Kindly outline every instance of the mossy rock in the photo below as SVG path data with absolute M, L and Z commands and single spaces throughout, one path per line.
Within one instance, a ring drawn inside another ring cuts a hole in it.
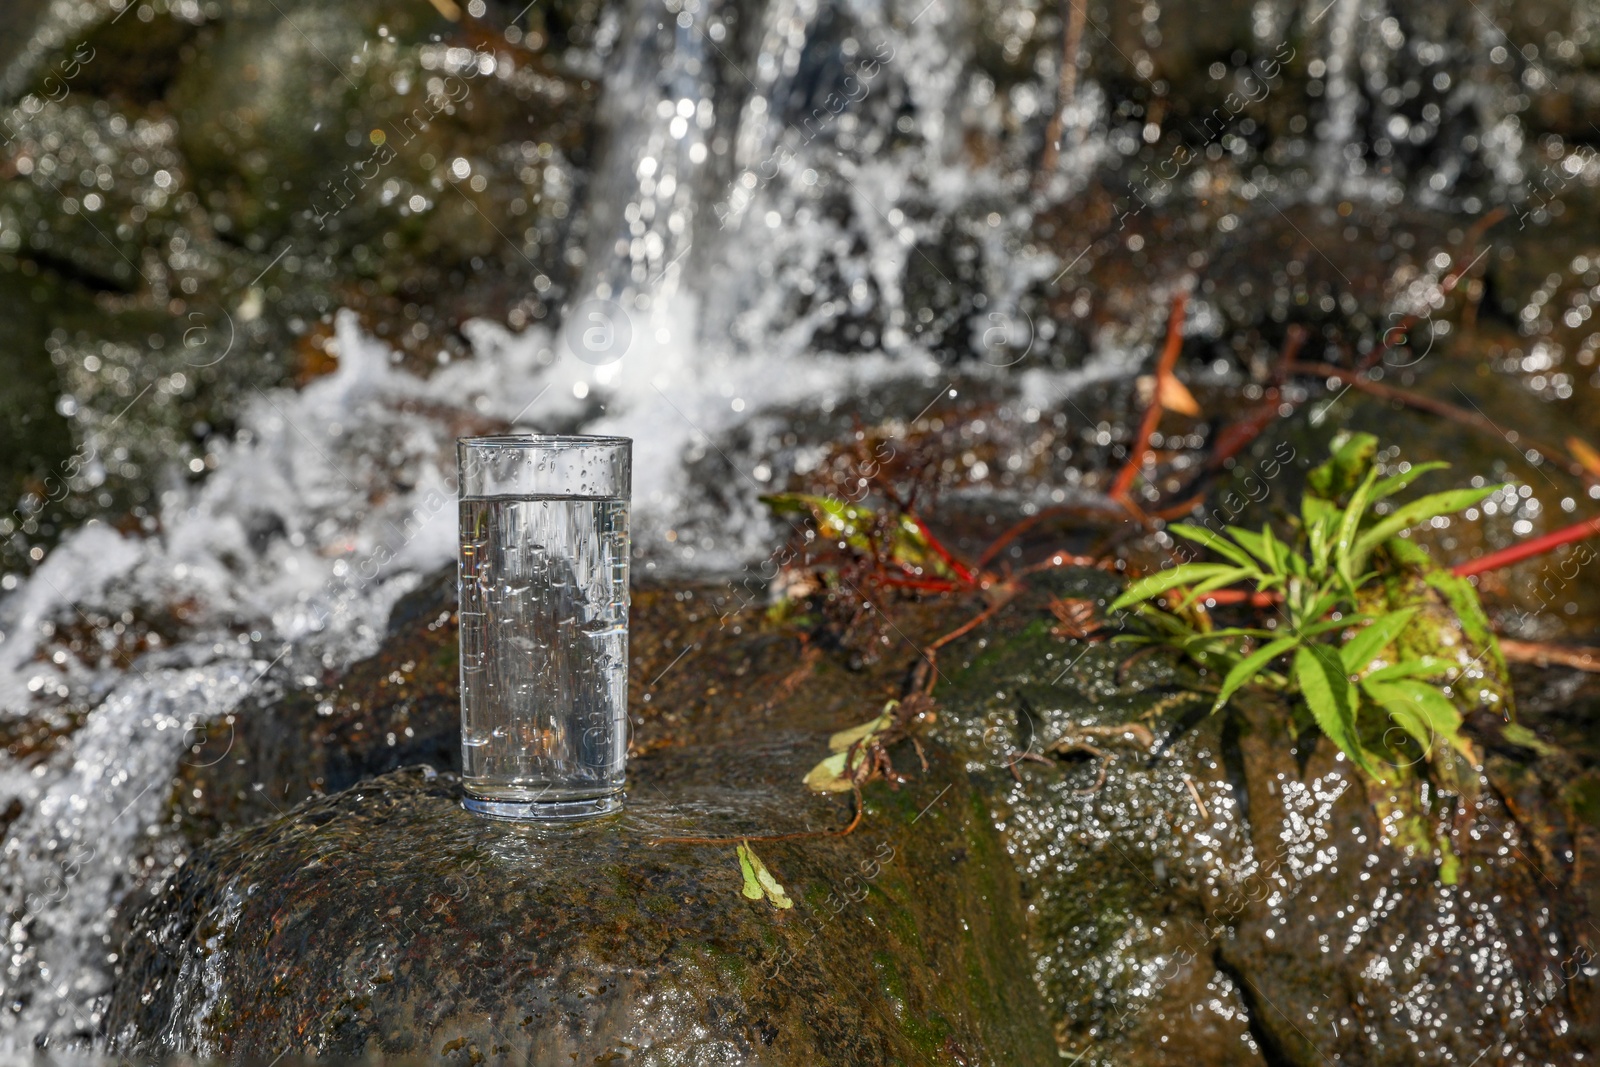
M 1047 1063 L 1056 1052 L 1032 973 L 1017 877 L 984 801 L 958 760 L 925 741 L 926 770 L 908 744 L 892 753 L 907 781 L 869 785 L 863 824 L 852 835 L 754 843 L 757 853 L 787 890 L 793 909 L 747 899 L 733 843 L 739 837 L 838 828 L 850 820 L 850 797 L 813 795 L 800 780 L 827 751 L 828 733 L 871 717 L 903 677 L 903 664 L 887 658 L 863 670 L 839 652 L 820 653 L 705 585 L 636 589 L 632 617 L 634 731 L 628 805 L 622 817 L 561 831 L 533 831 L 471 817 L 459 807 L 455 631 L 454 569 L 435 575 L 395 607 L 382 648 L 368 661 L 212 725 L 185 760 L 171 791 L 172 815 L 195 850 L 166 886 L 134 903 L 108 1028 L 119 1050 L 138 1057 L 192 1052 L 237 1062 L 286 1056 L 553 1062 L 632 1056 L 640 1061 L 799 1064 Z M 934 610 L 901 617 L 916 632 L 947 625 Z M 725 845 L 651 844 L 665 835 L 727 838 Z
M 1390 795 L 1358 778 L 1329 741 L 1296 730 L 1290 709 L 1266 697 L 1241 696 L 1222 714 L 1208 716 L 1210 681 L 1154 655 L 1128 661 L 1134 648 L 1058 637 L 1034 597 L 1025 597 L 990 630 L 942 652 L 941 736 L 968 761 L 990 801 L 1021 875 L 1039 976 L 1063 1049 L 1086 1064 L 1393 1064 L 1467 1062 L 1495 1041 L 1558 1063 L 1587 1046 L 1595 999 L 1585 923 L 1593 913 L 1573 863 L 1591 848 L 1582 826 L 1583 794 L 1573 768 L 1544 744 L 1473 733 L 1496 756 L 1472 797 Z M 1461 863 L 1457 885 L 1441 880 L 1442 850 L 1419 848 L 1382 814 L 1418 802 L 1435 840 L 1450 841 Z M 1052 594 L 1106 602 L 1120 586 L 1103 572 L 1065 571 L 1048 577 Z M 1518 1023 L 1534 996 L 1547 1003 L 1536 1025 Z
M 135 924 L 109 1017 L 115 1047 L 135 1057 L 194 1052 L 232 1062 L 264 1062 L 283 1052 L 340 1059 L 409 1057 L 438 1062 L 742 1062 L 772 1064 L 1045 1064 L 1056 1057 L 1029 972 L 1016 884 L 982 801 L 948 758 L 935 755 L 933 773 L 900 790 L 871 786 L 866 826 L 851 836 L 756 843 L 756 850 L 796 904 L 789 910 L 743 896 L 733 839 L 838 825 L 847 815 L 839 801 L 808 796 L 798 781 L 815 754 L 815 739 L 790 735 L 700 748 L 637 762 L 627 809 L 618 817 L 568 828 L 540 829 L 483 820 L 462 810 L 457 779 L 422 767 L 396 771 L 217 841 L 196 854 Z M 655 842 L 677 835 L 728 837 L 727 846 Z

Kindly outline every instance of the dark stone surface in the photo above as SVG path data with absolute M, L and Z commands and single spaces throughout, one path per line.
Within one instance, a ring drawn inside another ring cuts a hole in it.
M 982 801 L 946 757 L 926 776 L 898 791 L 870 786 L 867 825 L 853 836 L 757 844 L 756 849 L 797 904 L 791 912 L 745 898 L 733 846 L 651 843 L 661 835 L 739 835 L 837 825 L 846 815 L 842 802 L 809 796 L 798 781 L 817 755 L 817 740 L 793 734 L 682 751 L 638 762 L 628 808 L 618 817 L 569 829 L 539 830 L 481 820 L 460 809 L 458 782 L 424 767 L 394 772 L 217 841 L 199 852 L 137 925 L 127 945 L 127 973 L 110 1008 L 110 1030 L 120 1051 L 141 1057 L 188 1051 L 232 1062 L 266 1060 L 285 1051 L 344 1060 L 376 1053 L 438 1062 L 871 1064 L 1051 1062 L 1056 1056 L 1030 975 L 1016 884 Z
M 1583 926 L 1592 910 L 1579 869 L 1595 855 L 1593 761 L 1581 741 L 1588 692 L 1521 678 L 1526 723 L 1566 750 L 1543 754 L 1485 733 L 1486 773 L 1476 801 L 1432 809 L 1464 860 L 1459 886 L 1438 880 L 1439 856 L 1383 839 L 1374 796 L 1345 774 L 1330 745 L 1290 736 L 1280 706 L 1243 700 L 1230 714 L 1205 717 L 1204 679 L 1110 643 L 1090 647 L 1050 632 L 1049 596 L 1106 598 L 1118 583 L 1102 571 L 1044 574 L 980 630 L 943 650 L 931 770 L 897 748 L 904 787 L 869 786 L 869 815 L 855 836 L 756 846 L 798 903 L 794 914 L 744 900 L 731 846 L 643 846 L 655 834 L 729 835 L 842 824 L 848 806 L 798 788 L 829 732 L 869 719 L 904 684 L 909 653 L 867 657 L 737 607 L 729 587 L 683 585 L 636 590 L 633 608 L 633 793 L 622 821 L 546 840 L 469 819 L 452 806 L 455 784 L 414 769 L 369 780 L 419 758 L 446 772 L 456 759 L 455 633 L 450 575 L 438 575 L 397 607 L 384 646 L 369 662 L 240 718 L 227 758 L 185 768 L 172 797 L 195 841 L 219 832 L 139 918 L 115 996 L 113 1031 L 128 1049 L 207 1051 L 230 1057 L 406 1050 L 428 1058 L 459 1037 L 490 1059 L 581 1040 L 552 1014 L 506 1026 L 561 1001 L 560 975 L 612 975 L 583 1024 L 613 1038 L 684 1049 L 680 997 L 721 1006 L 694 1017 L 729 1054 L 831 1062 L 1006 1062 L 1053 1026 L 1059 1046 L 1086 1066 L 1466 1062 L 1496 1041 L 1561 1061 L 1593 1039 L 1594 989 Z M 455 957 L 479 928 L 549 955 L 551 974 L 537 980 L 502 970 L 480 980 Z M 894 628 L 921 644 L 971 617 L 971 604 L 907 601 L 892 605 Z M 827 899 L 875 848 L 894 846 L 896 862 L 834 920 Z M 540 881 L 481 874 L 489 859 L 539 863 Z M 610 864 L 623 885 L 665 887 L 654 902 L 600 885 L 597 865 Z M 429 970 L 447 1014 L 417 1014 Z M 544 902 L 510 916 L 486 888 Z M 603 888 L 608 911 L 562 917 Z M 614 954 L 593 961 L 594 931 L 609 931 Z M 368 952 L 394 979 L 363 978 Z M 767 980 L 774 950 L 799 953 Z M 1028 1007 L 1002 1021 L 992 998 Z M 304 924 L 340 932 L 322 946 Z M 1105 755 L 1063 749 L 1078 739 Z
M 811 795 L 800 779 L 826 752 L 827 733 L 874 717 L 905 676 L 897 656 L 864 663 L 840 649 L 824 652 L 738 603 L 729 587 L 676 585 L 635 590 L 632 615 L 632 752 L 628 808 L 620 818 L 573 830 L 532 832 L 471 817 L 457 806 L 458 722 L 454 572 L 441 572 L 396 606 L 380 652 L 321 684 L 245 711 L 212 731 L 181 769 L 170 802 L 197 851 L 134 919 L 107 1028 L 122 1051 L 139 1056 L 194 1053 L 242 1063 L 294 1055 L 534 1062 L 596 1061 L 805 1063 L 1043 1063 L 1055 1058 L 1049 1024 L 1032 977 L 1016 879 L 983 803 L 959 763 L 932 746 L 926 774 L 909 750 L 894 755 L 909 783 L 867 787 L 868 815 L 853 836 L 755 844 L 796 905 L 792 912 L 745 899 L 733 845 L 648 845 L 661 834 L 719 838 L 840 827 L 849 817 L 848 799 Z M 962 606 L 932 604 L 899 620 L 922 640 Z M 863 879 L 865 867 L 894 850 L 877 878 Z
M 1287 709 L 1265 698 L 1237 698 L 1225 714 L 1206 716 L 1205 680 L 1108 643 L 1090 649 L 1051 634 L 1048 625 L 1022 610 L 1001 615 L 988 635 L 953 646 L 942 657 L 943 737 L 976 765 L 1021 874 L 1039 975 L 1064 1048 L 1087 1064 L 1414 1064 L 1419 1063 L 1570 1062 L 1595 1044 L 1599 1009 L 1590 896 L 1580 871 L 1595 853 L 1592 745 L 1544 754 L 1478 737 L 1489 753 L 1476 797 L 1424 796 L 1429 824 L 1450 838 L 1462 866 L 1458 885 L 1444 884 L 1439 851 L 1414 848 L 1379 816 L 1392 797 L 1357 780 L 1327 741 L 1293 734 Z M 1546 695 L 1527 707 L 1525 724 L 1551 740 L 1562 737 L 1562 719 L 1588 715 Z M 1108 577 L 1077 572 L 1057 583 L 1063 595 L 1104 597 L 1117 587 Z M 1092 743 L 1106 756 L 1054 755 L 1072 739 Z M 1160 758 L 1140 739 L 1114 730 L 1123 723 L 1150 729 Z

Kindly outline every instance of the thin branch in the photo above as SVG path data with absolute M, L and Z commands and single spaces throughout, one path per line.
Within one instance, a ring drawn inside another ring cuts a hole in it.
M 1188 295 L 1186 291 L 1180 290 L 1174 298 L 1169 318 L 1166 342 L 1157 364 L 1156 375 L 1157 386 L 1138 429 L 1128 461 L 1115 480 L 1108 494 L 1111 498 L 1128 502 L 1128 492 L 1151 451 L 1149 441 L 1158 426 L 1162 410 L 1160 398 L 1160 380 L 1171 374 L 1182 345 L 1182 331 Z
M 1501 637 L 1498 643 L 1504 658 L 1510 662 L 1528 663 L 1543 667 L 1554 664 L 1592 673 L 1600 673 L 1600 649 L 1589 647 L 1571 647 L 1538 642 L 1531 642 Z
M 1293 372 L 1334 378 L 1359 391 L 1442 417 L 1504 440 L 1506 435 L 1488 418 L 1478 413 L 1414 392 L 1373 381 L 1358 372 L 1320 362 L 1298 362 L 1292 365 Z M 1556 447 L 1520 436 L 1515 443 L 1519 448 L 1537 453 L 1545 460 L 1575 476 L 1587 480 L 1590 476 L 1584 468 L 1567 457 Z
M 1256 409 L 1218 434 L 1207 467 L 1209 473 L 1222 467 L 1226 460 L 1237 455 L 1247 447 L 1273 422 L 1280 417 L 1280 409 L 1283 402 L 1280 386 L 1289 373 L 1307 336 L 1307 332 L 1303 326 L 1294 323 L 1287 331 L 1272 382 Z M 1195 486 L 1191 484 L 1186 490 L 1192 492 Z
M 1504 568 L 1526 559 L 1546 553 L 1562 545 L 1586 539 L 1600 533 L 1600 518 L 1592 518 L 1459 564 L 1452 568 L 1452 573 L 1461 578 Z

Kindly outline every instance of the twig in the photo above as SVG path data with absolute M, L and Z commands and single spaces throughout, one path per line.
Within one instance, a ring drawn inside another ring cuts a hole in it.
M 1009 596 L 991 605 L 963 625 L 939 638 L 924 648 L 924 652 L 930 654 L 936 652 L 940 648 L 968 633 L 991 617 L 1009 602 Z
M 1503 432 L 1485 416 L 1421 394 L 1375 382 L 1358 372 L 1320 362 L 1298 362 L 1292 366 L 1293 372 L 1334 378 L 1360 391 L 1442 417 L 1504 440 Z M 1522 436 L 1515 443 L 1519 448 L 1534 451 L 1547 461 L 1582 479 L 1588 480 L 1591 476 L 1583 467 L 1567 458 L 1560 449 Z
M 923 666 L 927 668 L 925 676 L 920 683 L 920 689 L 924 695 L 930 695 L 939 677 L 936 663 L 938 650 L 947 644 L 965 635 L 990 618 L 1010 601 L 1011 596 L 1004 596 L 986 608 L 963 625 L 948 633 L 923 648 L 923 659 L 918 665 L 919 671 Z
M 918 516 L 906 510 L 905 514 L 915 523 L 929 546 L 954 573 L 967 585 L 974 584 L 973 572 L 959 561 L 932 532 L 924 521 Z
M 1283 400 L 1280 387 L 1293 365 L 1307 335 L 1305 328 L 1297 323 L 1288 328 L 1273 377 L 1273 382 L 1266 390 L 1262 400 L 1255 410 L 1219 433 L 1213 446 L 1213 453 L 1207 464 L 1207 472 L 1214 472 L 1222 467 L 1225 461 L 1237 455 L 1247 447 L 1279 416 Z M 1198 483 L 1198 479 L 1184 490 L 1192 493 Z
M 1148 748 L 1154 745 L 1155 739 L 1151 731 L 1141 723 L 1126 722 L 1122 724 L 1078 726 L 1073 728 L 1076 733 L 1109 738 L 1119 738 L 1131 735 L 1136 743 Z
M 1600 533 L 1600 516 L 1542 535 L 1452 567 L 1452 573 L 1461 578 L 1499 569 L 1552 550 L 1562 545 L 1582 540 Z
M 1095 510 L 1078 504 L 1066 504 L 1047 507 L 1016 522 L 993 541 L 978 558 L 976 566 L 981 570 L 1015 539 L 1045 520 L 1061 516 L 1082 514 Z M 1120 519 L 1121 512 L 1113 512 Z
M 1149 440 L 1159 424 L 1162 409 L 1160 399 L 1160 380 L 1171 374 L 1182 345 L 1182 331 L 1188 294 L 1181 289 L 1174 298 L 1169 319 L 1165 345 L 1159 357 L 1156 372 L 1157 387 L 1143 416 L 1128 461 L 1114 481 L 1108 494 L 1112 498 L 1129 504 L 1128 491 L 1143 467 L 1145 458 L 1150 454 Z
M 1044 146 L 1035 183 L 1036 190 L 1043 190 L 1058 165 L 1066 111 L 1074 100 L 1078 69 L 1078 57 L 1088 0 L 1063 0 L 1068 13 L 1064 19 L 1063 44 L 1059 75 L 1056 108 L 1047 127 Z
M 1586 647 L 1572 647 L 1504 638 L 1500 638 L 1498 643 L 1504 658 L 1510 662 L 1529 663 L 1544 667 L 1555 664 L 1593 673 L 1600 673 L 1600 648 Z
M 1052 554 L 1044 560 L 1028 566 L 1016 573 L 1019 577 L 1062 566 L 1069 565 L 1088 567 L 1102 567 L 1108 562 L 1099 557 L 1072 554 L 1064 551 L 1059 551 Z
M 1193 782 L 1188 774 L 1183 774 L 1182 779 L 1201 815 L 1201 819 L 1209 823 L 1210 819 L 1208 811 Z
M 1233 589 L 1219 589 L 1204 594 L 1200 599 L 1217 605 L 1246 604 L 1251 607 L 1265 608 L 1281 602 L 1282 594 L 1275 591 L 1253 591 Z
M 783 678 L 778 684 L 773 696 L 760 706 L 757 713 L 764 713 L 771 710 L 778 704 L 789 697 L 804 680 L 811 675 L 821 657 L 821 649 L 802 634 L 801 640 L 804 647 L 800 665 Z

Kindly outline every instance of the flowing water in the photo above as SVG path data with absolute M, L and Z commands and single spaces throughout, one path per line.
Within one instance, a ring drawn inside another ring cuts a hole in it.
M 1060 28 L 1032 4 L 994 13 L 953 3 L 620 1 L 597 6 L 596 31 L 561 58 L 599 86 L 600 137 L 565 259 L 577 265 L 562 321 L 467 322 L 473 354 L 421 372 L 343 313 L 326 330 L 336 369 L 298 388 L 250 387 L 204 450 L 162 466 L 176 417 L 147 422 L 152 466 L 136 466 L 142 394 L 118 361 L 174 357 L 82 330 L 50 334 L 50 351 L 75 391 L 58 403 L 88 457 L 67 479 L 89 515 L 118 476 L 147 489 L 135 525 L 81 521 L 0 592 L 0 697 L 9 723 L 46 723 L 54 740 L 36 753 L 0 755 L 0 810 L 13 810 L 0 859 L 0 902 L 9 920 L 0 1050 L 92 1042 L 115 967 L 112 926 L 127 891 L 183 859 L 160 824 L 172 769 L 246 697 L 301 685 L 374 649 L 394 601 L 456 552 L 452 439 L 505 424 L 634 436 L 637 568 L 645 574 L 728 564 L 766 549 L 776 536 L 755 498 L 823 454 L 800 430 L 836 434 L 853 416 L 904 423 L 972 384 L 995 395 L 990 430 L 1015 436 L 992 470 L 973 454 L 962 462 L 993 500 L 1024 513 L 1063 499 L 1079 456 L 1107 445 L 1121 428 L 1072 415 L 1079 390 L 1136 374 L 1158 338 L 1170 291 L 1195 287 L 1190 339 L 1216 346 L 1216 380 L 1236 380 L 1230 338 L 1298 307 L 1341 313 L 1357 306 L 1344 285 L 1318 290 L 1302 269 L 1239 267 L 1242 281 L 1204 277 L 1237 250 L 1250 211 L 1276 234 L 1298 204 L 1377 210 L 1430 204 L 1461 229 L 1489 205 L 1527 203 L 1524 174 L 1539 165 L 1568 182 L 1595 178 L 1594 160 L 1528 156 L 1529 91 L 1554 79 L 1542 61 L 1507 60 L 1502 31 L 1484 18 L 1403 11 L 1404 26 L 1372 0 L 1248 5 L 1244 28 L 1200 58 L 1194 85 L 1239 77 L 1251 56 L 1298 50 L 1296 76 L 1170 176 L 1164 168 L 1172 87 L 1155 67 L 1198 28 L 1180 7 L 1146 4 L 1085 36 L 1094 56 L 1070 101 L 1056 170 L 1037 175 L 1037 137 L 1055 104 Z M 180 193 L 169 162 L 182 130 L 170 116 L 126 120 L 84 88 L 40 112 L 50 131 L 26 164 L 43 202 L 0 217 L 0 252 L 11 253 L 24 226 L 91 216 L 101 177 L 126 164 L 148 206 Z M 3 86 L 31 85 L 55 47 L 111 14 L 93 3 L 59 3 L 7 43 Z M 1364 316 L 1439 299 L 1443 240 L 1424 239 L 1391 274 L 1363 279 Z M 1175 259 L 1151 260 L 1164 238 L 1138 226 L 1156 219 L 1222 236 Z M 275 315 L 253 282 L 231 296 L 229 324 L 247 332 Z M 1523 321 L 1536 328 L 1568 281 L 1536 273 Z M 1524 364 L 1537 389 L 1561 389 L 1556 354 L 1530 341 Z M 168 404 L 202 371 L 174 361 L 145 402 Z M 1162 172 L 1140 214 L 1126 214 L 1136 166 Z M 627 562 L 572 552 L 575 587 Z M 201 241 L 179 226 L 156 256 L 203 258 Z M 216 17 L 209 4 L 160 5 L 179 28 Z M 1315 271 L 1343 239 L 1336 219 L 1304 259 Z M 485 69 L 465 48 L 425 69 Z M 581 169 L 556 150 L 546 180 L 568 182 Z M 582 607 L 613 619 L 614 581 Z M 344 66 L 382 40 L 328 46 Z M 318 58 L 308 50 L 264 65 L 268 76 Z M 282 27 L 270 48 L 299 49 L 300 26 Z M 1591 260 L 1571 259 L 1572 284 L 1584 291 Z M 513 63 L 489 61 L 485 77 L 513 78 Z M 531 142 L 480 147 L 526 158 Z M 78 182 L 70 209 L 51 182 Z M 1543 522 L 1536 497 L 1514 521 Z M 456 196 L 440 184 L 409 203 Z M 597 349 L 579 331 L 602 324 Z
M 614 793 L 624 785 L 627 736 L 628 502 L 622 499 L 469 497 L 461 500 L 460 625 L 464 780 L 472 795 L 495 800 L 550 803 L 590 799 Z

